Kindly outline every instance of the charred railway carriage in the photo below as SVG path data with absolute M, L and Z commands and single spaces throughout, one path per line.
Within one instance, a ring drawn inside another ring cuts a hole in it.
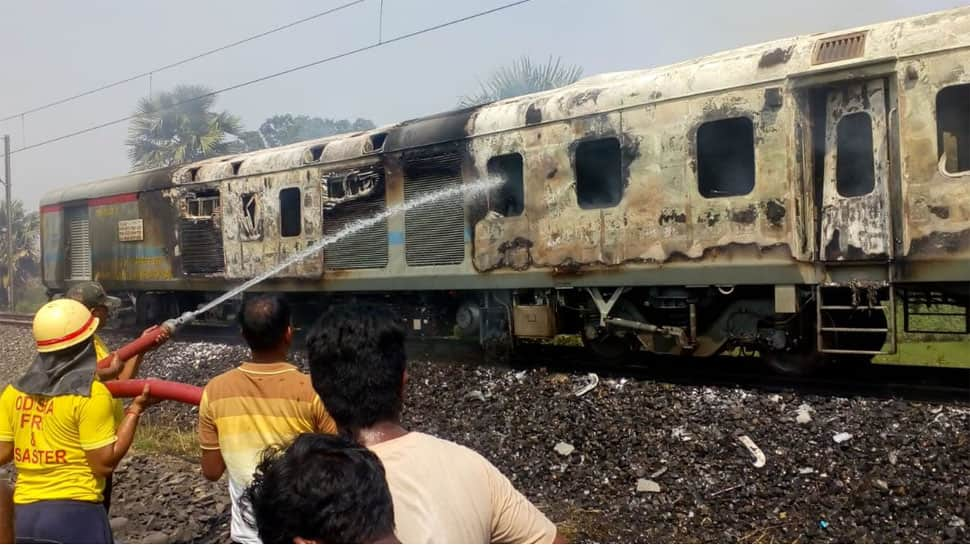
M 810 361 L 820 354 L 863 356 L 896 351 L 897 320 L 909 325 L 910 309 L 941 303 L 961 311 L 964 335 L 970 287 L 970 9 L 965 8 L 847 31 L 781 40 L 662 68 L 595 76 L 567 87 L 362 132 L 126 176 L 52 192 L 42 202 L 43 275 L 53 293 L 91 277 L 130 299 L 141 320 L 152 321 L 175 313 L 260 272 L 356 220 L 453 184 L 498 175 L 505 183 L 485 199 L 448 199 L 391 217 L 327 248 L 320 257 L 294 265 L 258 289 L 293 292 L 301 303 L 319 304 L 335 298 L 374 297 L 398 306 L 412 329 L 474 332 L 491 346 L 508 346 L 513 339 L 578 333 L 603 356 L 619 355 L 634 346 L 658 352 L 712 355 L 737 346 L 757 349 L 782 367 Z

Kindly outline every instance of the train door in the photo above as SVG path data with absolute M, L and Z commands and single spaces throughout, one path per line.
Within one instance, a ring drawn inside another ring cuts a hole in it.
M 275 253 L 272 244 L 264 247 L 267 251 L 265 264 L 273 266 L 281 264 L 297 254 L 318 243 L 322 235 L 321 231 L 320 198 L 319 181 L 310 174 L 298 183 L 282 181 L 270 192 L 270 199 L 275 195 L 278 213 L 278 236 Z M 278 277 L 303 278 L 320 278 L 323 273 L 323 261 L 319 252 L 294 263 L 280 272 Z
M 816 159 L 821 170 L 817 179 L 817 200 L 820 204 L 818 255 L 825 262 L 890 260 L 893 248 L 890 215 L 890 198 L 889 137 L 887 81 L 882 78 L 826 87 L 818 96 L 817 107 L 824 110 L 824 132 L 819 130 L 818 137 L 824 136 L 824 143 L 816 141 Z
M 255 176 L 235 181 L 227 185 L 226 209 L 228 258 L 227 277 L 245 279 L 257 276 L 281 264 L 294 255 L 317 243 L 322 235 L 320 230 L 318 181 L 310 173 L 293 172 L 279 177 Z M 322 274 L 322 262 L 318 254 L 299 261 L 279 272 L 275 277 L 294 278 L 319 278 Z

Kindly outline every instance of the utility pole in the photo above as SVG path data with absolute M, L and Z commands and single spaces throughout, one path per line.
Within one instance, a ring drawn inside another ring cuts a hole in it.
M 5 172 L 3 183 L 5 187 L 6 227 L 7 267 L 7 280 L 8 310 L 13 310 L 14 306 L 14 258 L 13 239 L 12 220 L 11 177 L 11 149 L 10 138 L 9 134 L 4 136 L 5 154 Z

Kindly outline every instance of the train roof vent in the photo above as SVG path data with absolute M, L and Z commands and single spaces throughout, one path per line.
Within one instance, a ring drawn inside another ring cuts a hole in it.
M 864 31 L 824 39 L 817 42 L 814 49 L 812 62 L 814 65 L 834 62 L 861 57 L 865 53 L 866 32 Z
M 304 152 L 303 159 L 304 163 L 312 163 L 320 161 L 324 150 L 327 144 L 321 144 L 316 146 L 311 147 Z
M 377 153 L 382 151 L 388 134 L 383 132 L 370 135 L 369 140 L 369 146 L 365 148 L 365 153 Z

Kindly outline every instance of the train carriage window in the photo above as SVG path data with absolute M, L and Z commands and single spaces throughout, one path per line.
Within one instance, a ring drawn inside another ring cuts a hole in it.
M 492 157 L 487 164 L 488 176 L 500 178 L 503 183 L 493 191 L 489 200 L 489 209 L 508 217 L 519 216 L 523 213 L 524 205 L 523 160 L 522 156 L 516 153 Z
M 241 196 L 242 202 L 241 232 L 243 240 L 259 240 L 261 237 L 262 224 L 260 216 L 260 209 L 257 194 L 253 193 L 246 193 Z
M 697 132 L 697 171 L 699 192 L 706 198 L 711 198 L 746 195 L 755 188 L 754 131 L 752 120 L 746 117 L 737 117 L 708 122 L 701 125 Z
M 215 213 L 218 208 L 219 196 L 200 196 L 198 197 L 191 197 L 186 199 L 186 211 L 188 217 L 203 218 L 211 218 Z
M 282 189 L 279 194 L 280 204 L 280 216 L 281 236 L 286 237 L 298 236 L 301 234 L 302 218 L 301 195 L 300 189 L 295 187 Z
M 620 144 L 618 138 L 607 138 L 582 142 L 577 145 L 575 155 L 577 204 L 584 209 L 606 208 L 616 206 L 623 198 L 623 182 Z
M 843 116 L 839 121 L 837 127 L 836 188 L 841 197 L 854 197 L 866 195 L 873 190 L 875 182 L 872 130 L 872 123 L 869 114 L 864 112 L 859 112 Z
M 945 158 L 944 167 L 946 172 L 953 173 L 970 171 L 970 84 L 963 84 L 944 88 L 937 93 L 936 106 L 937 129 L 938 135 L 938 158 Z

